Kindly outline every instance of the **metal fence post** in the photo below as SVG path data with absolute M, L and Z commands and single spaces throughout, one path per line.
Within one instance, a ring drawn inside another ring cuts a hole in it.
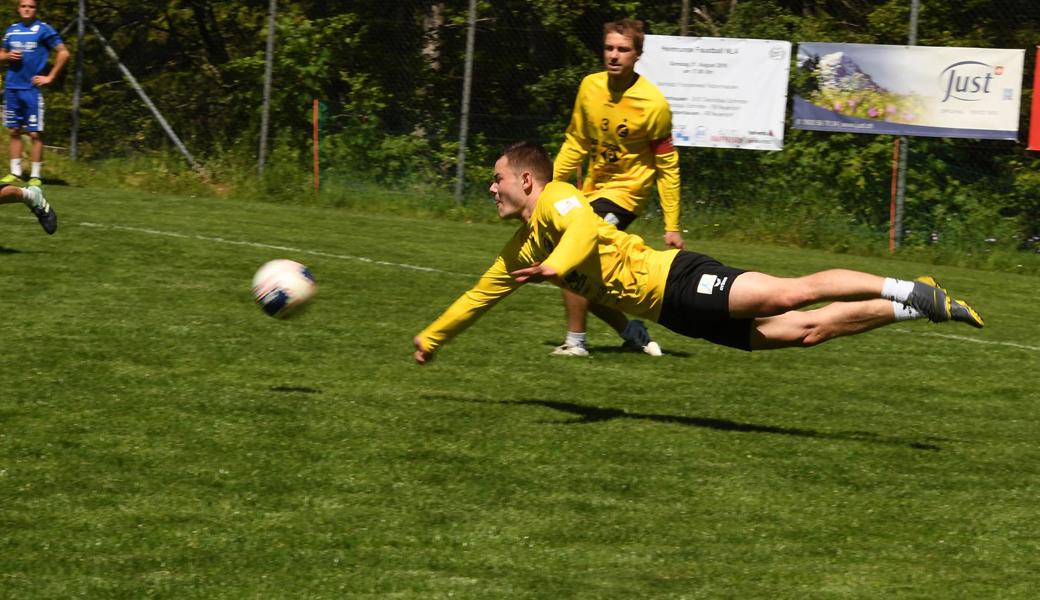
M 457 161 L 457 178 L 454 195 L 456 202 L 462 203 L 464 189 L 466 146 L 467 142 L 469 118 L 475 39 L 476 17 L 476 0 L 469 0 L 469 21 L 466 44 L 466 52 L 460 122 L 459 147 Z
M 263 91 L 263 99 L 258 156 L 258 175 L 263 177 L 266 157 L 269 119 L 272 73 L 276 19 L 277 0 L 270 0 L 268 34 L 266 44 L 266 52 Z
M 70 141 L 70 160 L 76 161 L 78 156 L 78 132 L 80 120 L 80 107 L 83 76 L 83 45 L 85 30 L 85 21 L 86 17 L 85 0 L 79 0 L 77 23 L 77 41 L 74 74 L 74 88 L 72 106 Z
M 905 201 L 906 175 L 908 167 L 909 139 L 906 135 L 900 137 L 899 169 L 896 196 L 896 206 L 894 224 L 894 247 L 898 249 L 903 238 L 903 218 Z M 918 30 L 919 0 L 911 0 L 911 8 L 909 30 L 908 45 L 913 46 L 917 44 Z

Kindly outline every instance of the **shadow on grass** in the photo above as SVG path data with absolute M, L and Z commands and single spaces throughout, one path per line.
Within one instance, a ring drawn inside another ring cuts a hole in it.
M 322 390 L 305 386 L 295 386 L 279 385 L 277 386 L 272 386 L 268 389 L 273 392 L 288 393 L 318 394 L 322 393 Z
M 591 355 L 602 354 L 638 354 L 621 347 L 620 339 L 617 344 L 612 346 L 602 345 L 591 345 L 587 347 Z M 693 355 L 688 352 L 670 350 L 666 348 L 661 350 L 664 356 L 687 358 Z M 550 348 L 554 348 L 558 346 L 560 342 L 545 341 L 544 344 Z
M 0 254 L 18 254 L 22 253 L 21 251 L 17 249 L 0 246 Z
M 903 446 L 917 450 L 940 451 L 940 447 L 930 441 L 944 441 L 937 438 L 931 438 L 926 441 L 894 436 L 886 436 L 870 432 L 857 431 L 843 432 L 824 432 L 811 429 L 786 427 L 740 422 L 724 419 L 702 417 L 629 412 L 621 409 L 596 407 L 567 402 L 544 400 L 523 400 L 503 401 L 464 399 L 449 397 L 450 400 L 504 405 L 539 406 L 574 415 L 573 419 L 554 422 L 560 424 L 583 424 L 603 422 L 618 419 L 639 420 L 704 428 L 723 431 L 773 434 L 827 440 L 852 441 L 894 446 Z M 425 396 L 431 399 L 441 399 L 431 396 Z

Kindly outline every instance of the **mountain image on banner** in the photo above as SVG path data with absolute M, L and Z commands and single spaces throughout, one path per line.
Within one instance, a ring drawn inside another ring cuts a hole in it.
M 857 92 L 870 91 L 883 93 L 887 91 L 877 83 L 857 65 L 855 61 L 844 52 L 834 52 L 820 57 L 817 67 L 817 78 L 819 89 L 834 92 Z
M 872 76 L 862 69 L 849 53 L 841 51 L 815 53 L 803 46 L 799 51 L 799 70 L 805 74 L 798 89 L 797 97 L 827 111 L 833 116 L 861 120 L 865 122 L 881 122 L 911 124 L 919 121 L 925 109 L 920 98 L 913 94 L 902 94 L 890 90 L 876 82 Z

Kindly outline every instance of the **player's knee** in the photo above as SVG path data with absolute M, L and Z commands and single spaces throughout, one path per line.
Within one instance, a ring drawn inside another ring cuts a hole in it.
M 839 334 L 835 329 L 823 323 L 814 323 L 806 327 L 806 331 L 802 338 L 802 347 L 809 347 L 815 346 L 834 338 Z
M 774 296 L 774 301 L 778 310 L 795 310 L 811 303 L 815 300 L 806 286 L 795 284 L 783 286 Z

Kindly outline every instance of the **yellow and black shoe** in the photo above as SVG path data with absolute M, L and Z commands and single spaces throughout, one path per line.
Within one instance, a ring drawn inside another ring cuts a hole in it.
M 980 329 L 985 325 L 982 317 L 965 301 L 951 298 L 946 289 L 940 286 L 936 280 L 929 276 L 918 277 L 914 282 L 914 287 L 906 303 L 922 312 L 931 321 L 937 323 L 953 320 L 966 323 Z
M 980 314 L 963 300 L 953 299 L 950 306 L 951 320 L 963 322 L 977 328 L 984 328 L 984 322 Z

